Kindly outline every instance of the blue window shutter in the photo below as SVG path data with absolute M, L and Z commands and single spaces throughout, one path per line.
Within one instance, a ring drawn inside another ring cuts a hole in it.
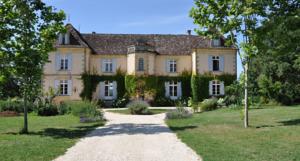
M 55 94 L 58 94 L 59 90 L 59 80 L 54 80 L 54 88 Z
M 212 81 L 209 81 L 209 94 L 211 97 L 212 93 Z
M 72 94 L 72 88 L 73 90 L 72 84 L 72 80 L 68 80 L 68 95 L 71 96 Z
M 104 99 L 105 98 L 104 94 L 105 90 L 105 86 L 104 82 L 100 82 L 99 85 L 99 95 L 100 99 Z
M 220 56 L 220 71 L 224 71 L 224 56 Z
M 213 69 L 212 56 L 210 54 L 208 57 L 208 65 L 209 71 L 213 71 Z
M 170 62 L 171 61 L 167 60 L 165 62 L 165 68 L 167 73 L 171 72 L 170 71 Z
M 181 98 L 182 96 L 182 89 L 181 82 L 178 82 L 177 92 L 178 98 Z
M 113 81 L 113 98 L 116 99 L 117 99 L 117 82 L 115 81 Z
M 68 62 L 68 70 L 71 71 L 72 69 L 72 54 L 68 54 L 67 56 Z
M 224 82 L 222 82 L 224 81 L 220 82 L 220 94 L 223 95 L 225 94 L 224 87 L 225 89 L 224 84 Z
M 168 97 L 169 97 L 169 82 L 165 82 L 165 96 Z
M 116 71 L 117 64 L 116 63 L 116 59 L 112 59 L 112 72 L 115 73 Z
M 70 44 L 70 33 L 68 31 L 65 35 L 65 44 Z
M 101 59 L 100 62 L 101 66 L 100 64 L 101 67 L 101 71 L 103 72 L 107 72 L 105 70 L 105 64 L 104 63 L 105 59 Z
M 59 43 L 60 45 L 63 44 L 63 34 L 61 32 L 59 35 Z
M 56 53 L 55 56 L 55 67 L 56 71 L 60 70 L 60 65 L 61 57 L 59 53 Z

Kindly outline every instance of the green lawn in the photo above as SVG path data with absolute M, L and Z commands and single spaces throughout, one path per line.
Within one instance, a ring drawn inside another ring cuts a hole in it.
M 84 136 L 88 132 L 97 127 L 104 124 L 100 122 L 96 123 L 79 123 L 79 118 L 69 115 L 48 117 L 44 117 L 36 116 L 31 114 L 29 117 L 29 129 L 30 133 L 25 135 L 25 134 L 20 135 L 18 133 L 22 127 L 23 121 L 23 117 L 0 117 L 0 160 L 11 161 L 40 161 L 51 160 L 55 158 L 60 155 L 64 154 L 67 148 L 72 147 L 79 138 Z
M 124 114 L 130 115 L 131 114 L 129 110 L 127 109 L 121 109 L 119 110 L 108 110 L 108 112 L 110 112 Z M 150 109 L 150 115 L 158 114 L 163 113 L 169 111 L 166 109 Z
M 220 109 L 220 110 L 195 114 L 192 118 L 179 120 L 168 120 L 167 123 L 172 130 L 176 132 L 180 139 L 202 156 L 205 161 L 296 161 L 300 161 L 300 106 L 294 106 L 292 107 L 279 107 L 260 109 L 256 109 L 250 110 L 250 128 L 247 129 L 243 128 L 243 123 L 241 119 L 241 114 L 240 110 Z

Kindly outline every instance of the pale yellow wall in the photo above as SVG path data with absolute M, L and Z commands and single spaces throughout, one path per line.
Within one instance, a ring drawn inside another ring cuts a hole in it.
M 89 60 L 90 50 L 85 48 L 57 48 L 57 50 L 49 53 L 49 55 L 48 59 L 50 62 L 45 64 L 44 68 L 43 83 L 43 90 L 44 92 L 48 92 L 49 88 L 54 88 L 54 81 L 57 80 L 72 80 L 72 95 L 70 96 L 57 96 L 54 101 L 73 100 L 81 100 L 80 96 L 79 96 L 83 88 L 83 85 L 80 76 L 83 72 L 87 70 L 89 66 L 87 66 Z M 55 55 L 58 54 L 72 54 L 72 70 L 70 71 L 57 71 L 55 65 Z
M 193 72 L 193 74 L 202 74 L 208 72 L 208 56 L 213 55 L 224 55 L 224 72 L 214 72 L 214 74 L 220 74 L 225 73 L 236 74 L 236 50 L 230 49 L 195 49 L 191 55 L 162 55 L 151 53 L 138 53 L 119 55 L 109 55 L 111 54 L 101 55 L 91 54 L 90 50 L 86 48 L 59 48 L 55 51 L 49 53 L 49 59 L 50 63 L 47 63 L 44 68 L 43 88 L 46 93 L 50 87 L 54 87 L 54 80 L 72 80 L 72 87 L 73 91 L 71 96 L 60 96 L 55 99 L 59 101 L 64 100 L 79 100 L 80 98 L 79 94 L 81 93 L 83 86 L 80 76 L 84 71 L 89 71 L 101 75 L 112 75 L 116 73 L 102 73 L 101 66 L 101 59 L 116 59 L 116 69 L 120 68 L 120 69 L 128 74 L 139 74 L 159 75 L 176 76 L 185 71 Z M 55 66 L 55 53 L 64 54 L 72 54 L 72 71 L 56 71 Z M 166 72 L 166 61 L 172 59 L 177 60 L 177 73 L 170 73 Z M 144 65 L 145 72 L 137 72 L 138 60 L 140 57 L 144 58 Z M 93 97 L 99 98 L 98 87 Z
M 192 56 L 192 73 L 195 74 L 196 74 L 197 65 L 196 64 L 196 51 L 193 51 Z
M 71 72 L 73 74 L 80 74 L 84 72 L 85 66 L 85 49 L 83 48 L 58 48 L 57 50 L 49 53 L 49 55 L 48 59 L 50 62 L 45 64 L 44 69 L 44 73 L 45 75 L 50 74 L 67 74 Z M 68 54 L 72 54 L 72 70 L 70 71 L 57 71 L 55 65 L 55 56 L 56 54 L 60 54 L 63 55 Z
M 72 95 L 70 96 L 57 96 L 55 99 L 55 101 L 59 101 L 57 102 L 68 100 L 80 100 L 80 94 L 83 88 L 83 86 L 82 82 L 80 78 L 80 75 L 76 76 L 62 75 L 57 75 L 53 76 L 44 76 L 43 79 L 43 91 L 47 93 L 50 87 L 54 89 L 54 84 L 55 80 L 72 80 Z
M 135 54 L 128 54 L 127 57 L 127 73 L 130 74 L 134 74 L 135 72 L 135 63 L 136 59 L 135 58 Z
M 125 55 L 108 55 L 110 54 L 104 55 L 97 55 L 93 54 L 95 55 L 90 55 L 90 61 L 89 68 L 90 72 L 94 73 L 95 72 L 100 75 L 113 75 L 116 73 L 103 73 L 101 67 L 101 63 L 102 59 L 115 59 L 116 61 L 116 69 L 120 68 L 122 71 L 126 72 L 127 70 L 127 56 Z
M 145 75 L 143 74 L 150 75 L 154 75 L 155 73 L 155 61 L 156 54 L 152 53 L 130 53 L 132 54 L 128 54 L 127 59 L 128 59 L 127 68 L 127 73 L 131 75 L 133 74 L 138 75 Z M 144 71 L 138 71 L 138 62 L 140 58 L 143 58 L 144 60 Z
M 180 55 L 182 56 L 176 55 L 158 55 L 156 56 L 155 69 L 155 74 L 157 75 L 161 75 L 176 76 L 180 74 L 184 71 L 188 71 L 191 72 L 192 70 L 192 59 L 191 55 Z M 170 60 L 168 59 L 173 59 L 177 60 L 177 73 L 170 73 L 166 72 L 166 68 L 165 65 L 166 60 Z
M 196 62 L 192 62 L 196 65 L 197 74 L 203 74 L 209 72 L 208 62 L 208 58 L 210 55 L 215 56 L 220 56 L 220 55 L 224 56 L 224 72 L 212 72 L 215 74 L 229 73 L 230 74 L 236 74 L 236 50 L 232 49 L 197 49 L 196 52 L 195 56 L 196 58 Z M 195 73 L 195 71 L 192 72 Z

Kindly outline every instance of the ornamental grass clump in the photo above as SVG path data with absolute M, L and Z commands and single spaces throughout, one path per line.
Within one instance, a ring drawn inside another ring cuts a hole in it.
M 188 118 L 192 116 L 192 112 L 187 108 L 179 106 L 180 107 L 176 107 L 176 109 L 170 110 L 170 111 L 166 113 L 166 119 L 179 119 Z
M 129 110 L 131 114 L 144 115 L 146 115 L 151 114 L 151 113 L 148 108 L 150 106 L 147 102 L 141 101 L 134 101 L 132 102 L 131 102 L 126 106 Z
M 80 121 L 83 122 L 92 122 L 104 120 L 104 117 L 102 111 L 98 108 L 97 104 L 93 102 L 83 101 L 70 101 L 65 104 L 71 109 L 71 113 L 75 116 L 80 117 Z

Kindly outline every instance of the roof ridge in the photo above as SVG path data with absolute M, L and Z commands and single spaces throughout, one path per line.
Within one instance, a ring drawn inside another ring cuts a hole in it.
M 123 36 L 133 35 L 148 36 L 184 36 L 199 37 L 204 37 L 206 36 L 195 35 L 179 34 L 143 34 L 127 33 L 79 33 L 82 35 L 125 35 Z

